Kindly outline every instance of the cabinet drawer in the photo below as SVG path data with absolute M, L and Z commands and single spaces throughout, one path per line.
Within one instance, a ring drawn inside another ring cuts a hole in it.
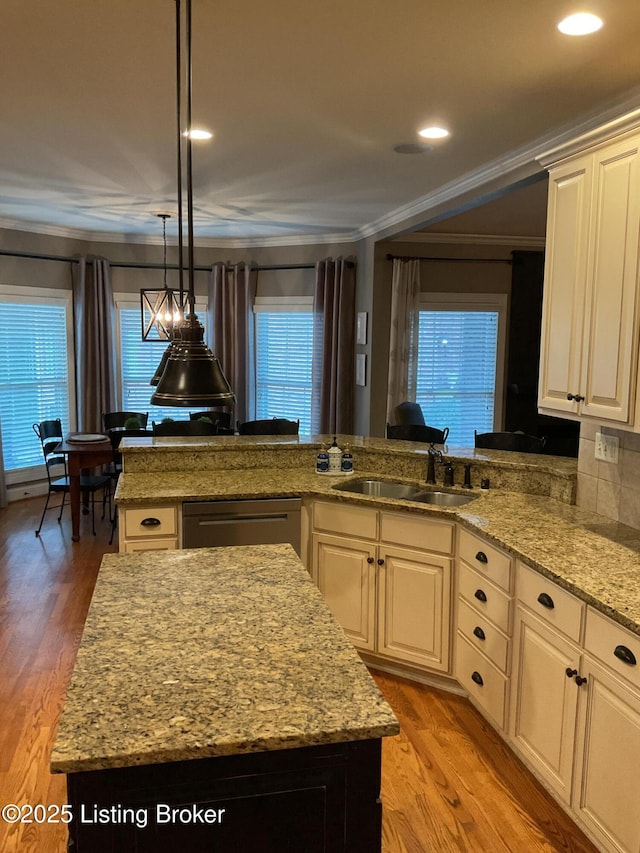
M 148 539 L 141 539 L 133 541 L 125 541 L 123 547 L 119 548 L 121 553 L 130 553 L 142 551 L 161 550 L 175 550 L 179 547 L 177 538 L 160 538 L 154 539 L 150 538 Z
M 459 531 L 459 556 L 469 565 L 483 574 L 504 590 L 510 591 L 512 587 L 512 558 L 503 552 L 463 529 Z
M 507 637 L 493 625 L 490 621 L 475 610 L 461 598 L 458 603 L 458 610 L 457 625 L 459 633 L 471 644 L 481 651 L 503 672 L 507 672 L 509 641 Z
M 586 620 L 585 645 L 586 651 L 597 657 L 611 670 L 628 680 L 637 687 L 640 687 L 640 637 L 628 631 L 602 614 L 588 606 Z
M 411 547 L 448 554 L 452 554 L 453 548 L 454 525 L 450 523 L 437 521 L 415 515 L 381 512 L 381 530 L 380 537 L 381 541 L 400 545 L 404 547 Z
M 583 613 L 585 605 L 577 598 L 537 572 L 518 561 L 516 578 L 518 599 L 547 623 L 552 625 L 576 642 L 580 641 Z
M 127 509 L 122 512 L 122 522 L 125 538 L 136 537 L 177 537 L 177 516 L 176 507 L 148 507 L 137 509 Z
M 460 561 L 458 575 L 458 589 L 460 596 L 465 599 L 480 613 L 495 624 L 503 632 L 508 633 L 511 601 L 507 595 L 492 584 L 484 577 L 468 567 L 465 563 Z
M 456 677 L 459 682 L 497 724 L 503 730 L 505 726 L 505 705 L 507 693 L 507 679 L 497 668 L 487 661 L 480 652 L 469 644 L 464 637 L 458 634 L 456 652 Z
M 319 501 L 314 504 L 313 515 L 314 529 L 322 530 L 339 535 L 350 535 L 373 540 L 377 539 L 377 510 L 370 509 L 345 503 Z

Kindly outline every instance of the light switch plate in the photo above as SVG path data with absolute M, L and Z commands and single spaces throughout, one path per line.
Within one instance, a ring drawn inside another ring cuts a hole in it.
M 600 432 L 596 432 L 595 441 L 595 459 L 608 462 L 612 464 L 618 464 L 619 452 L 619 437 Z

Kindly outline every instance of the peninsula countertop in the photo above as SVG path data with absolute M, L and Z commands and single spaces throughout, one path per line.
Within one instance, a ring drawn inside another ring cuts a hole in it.
M 398 733 L 398 722 L 352 646 L 332 616 L 319 592 L 289 544 L 104 555 L 51 758 L 52 771 L 68 773 L 291 748 L 384 737 Z

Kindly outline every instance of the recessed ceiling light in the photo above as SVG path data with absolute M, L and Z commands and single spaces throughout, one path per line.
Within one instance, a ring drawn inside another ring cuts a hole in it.
M 436 126 L 431 126 L 422 129 L 418 132 L 421 137 L 428 139 L 442 139 L 449 136 L 449 131 L 444 128 Z
M 207 140 L 211 139 L 213 135 L 211 132 L 201 129 L 194 128 L 190 131 L 184 131 L 183 135 L 193 140 Z
M 589 34 L 598 31 L 603 25 L 603 20 L 591 13 L 584 12 L 580 12 L 567 17 L 558 23 L 557 28 L 563 33 L 568 35 L 577 36 Z

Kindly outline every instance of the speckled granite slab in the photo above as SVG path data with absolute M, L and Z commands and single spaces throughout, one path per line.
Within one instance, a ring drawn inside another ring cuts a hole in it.
M 397 720 L 290 545 L 266 545 L 104 556 L 51 758 L 53 772 L 75 772 L 282 749 L 389 736 L 399 732 Z
M 125 473 L 156 473 L 166 476 L 170 472 L 178 473 L 265 468 L 288 470 L 294 468 L 313 470 L 318 449 L 331 443 L 332 436 L 235 436 L 172 438 L 126 438 L 122 444 Z M 444 445 L 440 448 L 457 469 L 457 483 L 463 482 L 463 463 L 472 463 L 472 481 L 479 485 L 481 478 L 489 477 L 495 488 L 548 496 L 569 503 L 575 503 L 577 475 L 577 459 L 459 447 Z M 355 470 L 417 479 L 424 478 L 427 465 L 428 444 L 416 442 L 394 441 L 359 436 L 339 435 L 336 440 L 343 449 L 347 445 L 353 453 Z

